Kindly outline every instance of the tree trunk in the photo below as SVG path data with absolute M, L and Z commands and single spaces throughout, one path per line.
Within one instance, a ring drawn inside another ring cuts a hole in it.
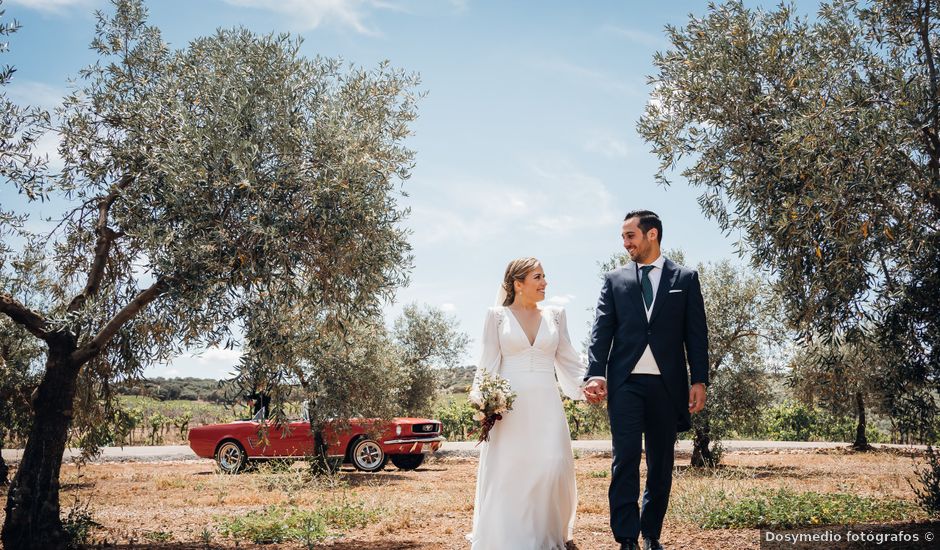
M 75 348 L 74 343 L 66 342 L 56 345 L 50 342 L 45 374 L 37 390 L 32 406 L 34 416 L 30 433 L 19 465 L 8 493 L 2 539 L 4 547 L 10 550 L 64 549 L 69 542 L 60 520 L 59 488 L 59 474 L 71 419 L 77 377 L 80 366 L 70 361 L 70 354 Z
M 0 429 L 0 486 L 4 486 L 8 484 L 8 473 L 9 469 L 2 457 L 2 452 L 4 440 L 4 435 L 2 429 Z
M 693 428 L 693 448 L 691 460 L 692 467 L 713 467 L 717 466 L 717 460 L 710 448 L 710 427 L 707 417 L 704 417 L 701 422 Z
M 311 430 L 313 434 L 314 442 L 314 451 L 313 455 L 310 459 L 311 472 L 315 475 L 330 475 L 338 472 L 342 465 L 342 459 L 340 458 L 338 464 L 336 459 L 328 457 L 328 445 L 323 436 L 323 424 L 311 424 Z
M 863 395 L 861 391 L 857 391 L 855 396 L 857 411 L 857 424 L 855 440 L 852 446 L 854 450 L 864 451 L 869 450 L 872 448 L 868 443 L 866 431 L 866 418 Z

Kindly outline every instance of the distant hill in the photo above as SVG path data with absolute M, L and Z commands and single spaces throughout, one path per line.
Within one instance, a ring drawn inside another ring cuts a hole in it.
M 218 380 L 201 378 L 166 378 L 158 377 L 156 378 L 118 384 L 115 391 L 119 395 L 128 395 L 150 397 L 161 401 L 172 400 L 181 400 L 202 401 L 218 403 L 227 403 L 231 401 L 232 393 L 230 386 Z M 228 398 L 225 397 L 228 390 Z
M 475 373 L 476 366 L 466 366 L 453 368 L 437 369 L 439 380 L 439 390 L 445 393 L 464 393 L 471 384 Z
M 229 383 L 213 379 L 187 377 L 183 378 L 168 378 L 159 377 L 116 385 L 116 393 L 120 395 L 143 396 L 163 401 L 177 400 L 203 401 L 224 404 L 230 403 L 235 395 Z M 439 379 L 438 390 L 444 393 L 464 393 L 472 382 L 475 371 L 475 366 L 439 369 L 436 371 Z

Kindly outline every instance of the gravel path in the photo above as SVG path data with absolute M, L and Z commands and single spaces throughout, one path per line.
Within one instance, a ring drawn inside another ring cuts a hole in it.
M 187 445 L 171 446 L 111 447 L 105 447 L 100 456 L 93 462 L 151 462 L 189 460 L 203 460 L 196 456 Z M 749 441 L 731 441 L 722 441 L 723 448 L 728 451 L 768 451 L 809 450 L 846 448 L 850 445 L 846 443 L 824 442 Z M 454 456 L 478 456 L 479 449 L 474 442 L 445 442 L 436 455 L 441 457 Z M 611 440 L 574 440 L 572 445 L 576 452 L 591 454 L 609 454 L 611 450 Z M 915 445 L 875 444 L 879 448 L 889 448 L 906 451 L 924 451 L 927 446 Z M 18 462 L 22 454 L 22 450 L 14 449 L 2 449 L 3 460 L 13 463 Z M 691 450 L 691 440 L 680 440 L 675 447 L 678 454 L 689 454 Z M 76 449 L 66 449 L 65 460 L 70 460 L 80 454 Z

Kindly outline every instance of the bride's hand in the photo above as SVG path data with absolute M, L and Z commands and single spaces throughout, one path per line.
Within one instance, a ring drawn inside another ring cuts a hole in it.
M 584 386 L 583 391 L 586 398 L 589 403 L 594 404 L 600 403 L 607 395 L 606 381 L 602 379 L 592 379 Z

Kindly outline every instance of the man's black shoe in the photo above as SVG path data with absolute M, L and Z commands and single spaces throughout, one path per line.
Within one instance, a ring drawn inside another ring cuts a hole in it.
M 660 543 L 658 539 L 648 539 L 644 538 L 644 550 L 665 550 L 661 543 Z
M 620 550 L 639 550 L 639 544 L 635 541 L 629 541 L 627 542 L 622 542 L 620 545 Z

